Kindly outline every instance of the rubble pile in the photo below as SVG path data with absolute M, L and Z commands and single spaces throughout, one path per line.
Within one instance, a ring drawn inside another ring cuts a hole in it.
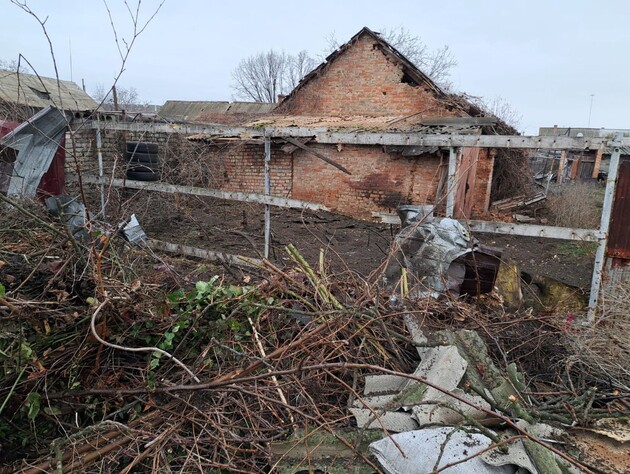
M 593 437 L 606 437 L 617 460 L 628 454 L 628 398 L 623 371 L 612 384 L 601 378 L 592 365 L 575 363 L 574 341 L 582 328 L 567 325 L 567 315 L 507 311 L 495 293 L 455 298 L 443 284 L 432 298 L 383 286 L 381 278 L 365 279 L 350 271 L 333 275 L 323 258 L 313 266 L 290 244 L 286 249 L 286 265 L 281 267 L 269 261 L 224 269 L 203 262 L 159 256 L 133 238 L 118 238 L 122 230 L 137 227 L 137 221 L 112 229 L 96 226 L 87 210 L 79 233 L 60 212 L 53 216 L 40 205 L 17 203 L 5 198 L 0 214 L 0 323 L 0 472 L 331 472 L 408 472 L 411 464 L 416 472 L 624 472 L 622 461 L 610 461 L 606 468 L 592 455 Z

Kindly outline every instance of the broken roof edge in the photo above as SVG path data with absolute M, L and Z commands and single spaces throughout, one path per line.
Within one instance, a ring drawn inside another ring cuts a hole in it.
M 21 71 L 15 71 L 0 69 L 0 100 L 9 104 L 36 109 L 42 109 L 49 105 L 66 111 L 77 112 L 91 111 L 96 109 L 99 104 L 74 82 L 58 78 L 26 73 Z
M 69 115 L 57 107 L 49 105 L 38 112 L 28 119 L 22 122 L 7 134 L 0 138 L 0 143 L 11 148 L 19 148 L 19 143 L 14 138 L 30 128 L 32 128 L 44 117 L 49 116 L 51 121 L 54 121 L 56 115 L 59 120 L 59 124 L 47 132 L 52 135 L 61 125 L 63 117 L 63 123 L 67 126 L 70 119 Z
M 440 87 L 427 75 L 423 72 L 399 51 L 389 43 L 378 33 L 365 26 L 345 43 L 341 45 L 334 51 L 327 56 L 324 61 L 309 73 L 302 78 L 298 84 L 284 99 L 278 106 L 288 101 L 313 78 L 335 61 L 341 55 L 358 41 L 358 39 L 365 35 L 369 36 L 380 44 L 384 53 L 389 55 L 402 64 L 405 69 L 405 73 L 409 74 L 417 83 L 426 85 L 439 97 L 445 98 L 450 95 Z
M 358 41 L 362 36 L 367 35 L 379 44 L 383 53 L 389 56 L 402 65 L 403 72 L 411 77 L 416 83 L 425 85 L 440 99 L 448 101 L 452 107 L 457 108 L 470 117 L 491 117 L 496 119 L 496 124 L 484 127 L 483 134 L 501 134 L 520 135 L 518 131 L 495 115 L 486 110 L 477 103 L 471 100 L 472 96 L 464 93 L 447 92 L 402 53 L 382 37 L 382 35 L 365 26 L 345 43 L 340 46 L 326 57 L 324 61 L 302 78 L 296 87 L 275 107 L 274 112 L 282 112 L 282 106 L 289 101 L 309 82 L 321 72 L 332 64 L 341 55 Z
M 241 114 L 248 114 L 257 115 L 271 113 L 275 108 L 277 104 L 273 103 L 238 101 L 197 101 L 175 100 L 167 100 L 162 106 L 159 111 L 159 115 L 166 118 L 173 119 L 191 121 L 197 121 L 203 123 L 209 123 L 203 118 L 212 115 L 224 115 L 229 116 Z

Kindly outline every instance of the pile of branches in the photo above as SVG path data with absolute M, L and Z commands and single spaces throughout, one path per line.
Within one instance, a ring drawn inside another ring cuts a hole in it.
M 105 242 L 100 235 L 87 247 L 71 239 L 56 222 L 33 206 L 3 216 L 13 224 L 1 229 L 3 241 L 12 243 L 2 250 L 1 281 L 6 282 L 0 299 L 3 321 L 0 336 L 3 376 L 0 382 L 2 464 L 32 472 L 61 469 L 65 472 L 195 470 L 225 469 L 238 472 L 256 472 L 269 470 L 268 442 L 285 438 L 295 429 L 316 426 L 333 431 L 331 423 L 352 424 L 345 406 L 370 364 L 394 371 L 411 372 L 418 361 L 413 346 L 404 334 L 402 319 L 395 313 L 383 314 L 384 296 L 363 291 L 368 284 L 349 275 L 328 279 L 324 267 L 314 271 L 294 248 L 290 249 L 294 268 L 280 269 L 269 263 L 259 271 L 266 276 L 255 284 L 229 284 L 217 276 L 187 287 L 184 279 L 153 283 L 143 269 L 164 265 L 158 257 L 114 238 Z M 161 267 L 160 274 L 175 270 Z
M 297 433 L 327 432 L 354 451 L 355 446 L 336 434 L 339 428 L 356 426 L 347 409 L 362 391 L 364 375 L 374 373 L 411 374 L 419 363 L 418 352 L 404 325 L 402 315 L 411 313 L 425 321 L 426 328 L 476 327 L 494 353 L 498 367 L 539 356 L 544 335 L 563 331 L 548 319 L 508 317 L 492 299 L 471 302 L 425 300 L 392 307 L 389 292 L 349 271 L 332 275 L 322 258 L 312 267 L 293 246 L 287 246 L 288 264 L 281 268 L 267 261 L 255 273 L 241 274 L 241 281 L 227 281 L 218 275 L 192 284 L 177 272 L 177 264 L 114 237 L 91 231 L 91 244 L 78 243 L 60 225 L 35 207 L 19 207 L 19 212 L 3 210 L 0 240 L 11 243 L 0 251 L 1 310 L 0 351 L 3 372 L 0 381 L 0 463 L 25 472 L 145 472 L 192 471 L 267 472 L 273 468 L 269 445 Z M 566 395 L 554 387 L 552 401 L 531 391 L 527 398 L 538 417 L 581 423 L 596 413 L 592 407 L 578 416 L 571 410 L 571 403 L 587 403 L 590 395 L 576 387 Z M 513 351 L 519 324 L 526 323 L 531 338 L 520 337 L 518 349 Z M 374 461 L 357 451 L 357 456 L 378 471 Z M 566 356 L 558 346 L 557 360 Z

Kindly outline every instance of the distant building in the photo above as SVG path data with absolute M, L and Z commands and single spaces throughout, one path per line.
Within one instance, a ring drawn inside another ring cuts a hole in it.
M 555 174 L 561 173 L 560 181 L 573 180 L 604 179 L 608 171 L 610 157 L 597 150 L 587 150 L 577 151 L 573 150 L 566 153 L 566 162 L 562 166 L 560 152 L 545 151 L 536 153 L 533 157 L 532 166 L 533 171 L 538 175 L 550 173 Z M 614 138 L 617 134 L 624 138 L 630 137 L 630 129 L 583 128 L 577 127 L 540 127 L 539 136 L 566 136 L 574 138 Z

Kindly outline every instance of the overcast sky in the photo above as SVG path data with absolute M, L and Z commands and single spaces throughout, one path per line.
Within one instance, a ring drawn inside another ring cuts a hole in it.
M 315 57 L 325 52 L 328 36 L 332 33 L 343 43 L 365 26 L 377 31 L 382 28 L 402 27 L 419 36 L 431 49 L 449 45 L 458 63 L 451 76 L 456 90 L 488 99 L 501 96 L 523 115 L 520 130 L 536 135 L 539 126 L 587 126 L 592 95 L 591 127 L 630 128 L 630 0 L 533 0 L 514 2 L 504 0 L 410 1 L 332 1 L 166 0 L 160 12 L 136 40 L 119 84 L 136 88 L 143 100 L 161 105 L 167 99 L 190 100 L 228 100 L 232 98 L 231 73 L 242 58 L 271 48 L 292 53 L 307 50 Z M 110 86 L 121 65 L 107 11 L 102 0 L 26 0 L 31 9 L 43 18 L 53 44 L 61 79 L 73 79 L 80 85 L 83 78 L 89 93 L 99 84 Z M 42 75 L 54 76 L 48 43 L 37 21 L 7 0 L 0 0 L 0 59 L 12 60 L 23 54 Z M 107 0 L 119 38 L 132 39 L 132 26 L 122 0 Z M 159 4 L 157 0 L 142 0 L 140 17 L 146 20 Z

